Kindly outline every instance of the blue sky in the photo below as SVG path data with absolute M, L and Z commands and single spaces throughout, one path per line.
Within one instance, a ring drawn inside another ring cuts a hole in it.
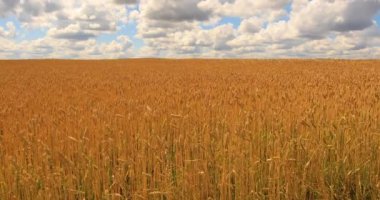
M 317 0 L 284 0 L 272 1 L 256 0 L 171 0 L 159 1 L 139 0 L 110 0 L 106 2 L 98 0 L 85 0 L 80 3 L 74 0 L 58 1 L 40 0 L 8 1 L 2 0 L 0 4 L 0 42 L 1 48 L 0 57 L 4 59 L 23 58 L 118 58 L 141 57 L 166 57 L 259 58 L 308 57 L 359 58 L 377 58 L 380 54 L 379 45 L 380 1 L 338 0 L 333 1 Z

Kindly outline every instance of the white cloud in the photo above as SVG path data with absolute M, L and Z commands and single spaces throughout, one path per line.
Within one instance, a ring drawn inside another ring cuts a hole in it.
M 239 31 L 243 34 L 250 34 L 259 32 L 262 28 L 264 23 L 264 20 L 260 18 L 256 17 L 253 17 L 249 18 L 242 20 L 241 24 L 239 28 Z
M 80 25 L 78 24 L 71 24 L 61 29 L 55 28 L 53 28 L 49 30 L 47 35 L 52 37 L 55 38 L 59 39 L 78 40 L 87 40 L 96 36 L 92 33 L 88 31 L 81 29 Z
M 373 25 L 373 18 L 380 8 L 380 1 L 376 0 L 359 1 L 359 0 L 354 1 L 340 0 L 331 1 L 319 0 L 315 0 L 311 1 L 297 1 L 292 4 L 295 8 L 291 15 L 289 23 L 297 29 L 302 36 L 314 38 L 323 37 L 332 31 L 342 32 L 363 30 Z
M 14 22 L 7 22 L 6 24 L 6 28 L 0 27 L 0 37 L 4 37 L 11 38 L 15 36 L 16 32 L 16 28 L 14 24 L 12 23 Z
M 286 14 L 284 10 L 286 5 L 291 2 L 288 0 L 278 0 L 274 1 L 262 0 L 228 0 L 230 1 L 224 0 L 204 0 L 199 3 L 199 7 L 205 10 L 211 11 L 218 15 L 225 16 L 235 16 L 245 18 L 256 16 L 260 16 L 264 18 L 268 21 L 273 21 Z
M 228 43 L 240 54 L 247 54 L 253 57 L 257 55 L 266 57 L 267 55 L 275 57 L 335 57 L 368 57 L 372 55 L 363 53 L 377 47 L 372 45 L 376 37 L 374 32 L 378 32 L 379 28 L 374 24 L 373 17 L 379 9 L 380 1 L 357 1 L 333 0 L 329 1 L 321 0 L 294 0 L 292 6 L 292 10 L 289 16 L 289 20 L 285 20 L 269 23 L 266 27 L 262 27 L 258 31 L 259 21 L 260 18 L 248 19 L 242 21 L 239 29 L 241 33 L 233 40 Z M 372 35 L 368 36 L 369 31 Z
M 0 55 L 6 54 L 8 58 L 15 58 L 19 57 L 26 58 L 116 58 L 131 57 L 135 56 L 132 50 L 133 45 L 130 39 L 126 36 L 120 36 L 113 40 L 107 43 L 100 43 L 93 39 L 73 41 L 69 40 L 58 40 L 51 38 L 43 38 L 30 41 L 23 41 L 19 43 L 13 41 L 0 38 Z
M 115 2 L 113 3 L 120 4 L 136 4 L 137 2 L 137 0 L 112 0 Z
M 18 0 L 1 0 L 0 3 L 0 16 L 3 17 L 13 11 L 15 7 L 19 4 L 20 1 Z
M 209 19 L 212 11 L 201 10 L 198 6 L 199 0 L 167 0 L 159 1 L 145 0 L 141 0 L 140 6 L 141 8 L 141 14 L 148 19 L 153 20 L 171 22 L 197 21 L 205 21 Z

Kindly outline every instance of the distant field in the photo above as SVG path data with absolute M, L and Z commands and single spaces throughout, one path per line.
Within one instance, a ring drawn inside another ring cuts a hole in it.
M 380 61 L 287 60 L 168 60 L 141 59 L 118 61 L 0 61 L 0 199 L 215 199 L 380 199 Z

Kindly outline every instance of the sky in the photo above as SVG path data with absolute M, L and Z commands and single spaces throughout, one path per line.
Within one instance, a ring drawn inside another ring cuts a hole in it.
M 79 0 L 0 0 L 0 59 L 64 58 L 69 59 L 104 59 L 153 57 L 172 58 L 343 58 L 347 59 L 380 58 L 380 0 Z

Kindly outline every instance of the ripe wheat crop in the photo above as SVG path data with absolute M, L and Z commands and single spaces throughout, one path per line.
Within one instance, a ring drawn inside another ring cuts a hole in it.
M 219 199 L 380 199 L 380 61 L 308 60 L 142 60 L 118 61 L 0 61 L 0 199 Z

